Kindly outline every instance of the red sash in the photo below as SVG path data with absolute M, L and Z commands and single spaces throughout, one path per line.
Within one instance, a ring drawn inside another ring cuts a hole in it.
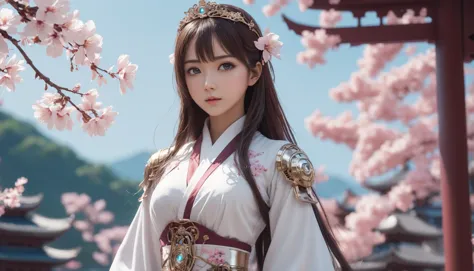
M 240 138 L 240 133 L 233 138 L 212 163 L 199 180 L 190 195 L 187 202 L 184 212 L 183 219 L 190 219 L 191 210 L 197 194 L 207 179 L 217 167 L 223 163 L 237 148 L 237 143 Z M 191 155 L 190 162 L 188 169 L 187 177 L 186 182 L 188 186 L 191 178 L 199 165 L 200 159 L 200 155 L 203 137 L 201 135 L 196 141 Z

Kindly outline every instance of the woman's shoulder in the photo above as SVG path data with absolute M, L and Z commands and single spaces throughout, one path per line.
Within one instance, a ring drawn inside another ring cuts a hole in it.
M 284 175 L 293 174 L 293 171 L 305 171 L 309 175 L 314 174 L 314 170 L 309 158 L 305 152 L 298 145 L 286 140 L 279 140 L 271 139 L 261 134 L 255 137 L 254 142 L 251 146 L 250 151 L 261 153 L 264 153 L 266 166 L 269 170 L 269 174 L 274 174 L 283 173 Z
M 149 158 L 147 162 L 147 165 L 151 165 L 150 166 L 158 164 L 162 162 L 169 154 L 175 150 L 175 146 L 173 145 L 167 148 L 160 149 L 153 153 Z M 194 145 L 194 140 L 193 142 L 189 142 L 184 144 L 177 152 L 173 158 L 178 158 L 184 155 L 185 155 L 189 154 L 192 150 L 192 146 Z
M 252 149 L 259 150 L 266 153 L 270 157 L 276 158 L 279 152 L 289 149 L 297 149 L 302 152 L 304 151 L 297 145 L 287 140 L 283 140 L 271 139 L 267 137 L 260 133 L 255 136 L 250 148 Z

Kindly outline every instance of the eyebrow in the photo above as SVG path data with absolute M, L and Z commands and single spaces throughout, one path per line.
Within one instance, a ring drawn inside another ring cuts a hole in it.
M 220 56 L 215 56 L 214 59 L 217 60 L 230 57 L 234 57 L 231 55 L 222 55 Z M 184 64 L 189 63 L 199 63 L 200 61 L 196 59 L 189 59 L 191 60 L 186 60 L 184 63 Z

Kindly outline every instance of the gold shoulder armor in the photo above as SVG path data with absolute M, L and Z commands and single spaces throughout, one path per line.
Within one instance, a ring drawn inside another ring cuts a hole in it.
M 312 188 L 314 182 L 315 174 L 313 166 L 305 152 L 296 145 L 289 142 L 281 147 L 276 156 L 276 167 L 278 171 L 282 173 L 285 177 L 292 185 L 294 192 L 296 198 L 301 201 L 315 204 L 317 203 L 317 199 Z

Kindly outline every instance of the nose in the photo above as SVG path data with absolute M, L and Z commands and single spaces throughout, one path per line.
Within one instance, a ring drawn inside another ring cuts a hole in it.
M 213 80 L 211 75 L 207 75 L 205 79 L 204 85 L 205 91 L 212 91 L 216 89 L 216 84 L 215 86 L 214 80 Z

